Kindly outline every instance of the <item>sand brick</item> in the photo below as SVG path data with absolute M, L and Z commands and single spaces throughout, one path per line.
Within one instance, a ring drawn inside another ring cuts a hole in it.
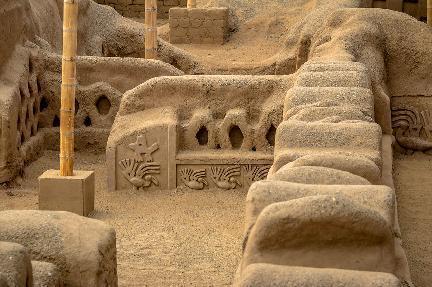
M 170 42 L 179 44 L 182 43 L 207 44 L 223 44 L 227 37 L 228 27 L 228 8 L 195 8 L 191 9 L 183 8 L 170 9 Z M 183 30 L 180 32 L 176 30 L 180 29 L 187 29 L 185 34 Z

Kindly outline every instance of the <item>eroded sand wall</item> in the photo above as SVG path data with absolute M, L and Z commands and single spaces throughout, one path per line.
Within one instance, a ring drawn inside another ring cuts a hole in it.
M 61 79 L 61 56 L 45 52 L 31 45 L 26 47 L 18 46 L 14 52 L 15 56 L 10 58 L 4 77 L 10 79 L 8 85 L 2 85 L 3 94 L 1 98 L 2 104 L 1 152 L 1 182 L 7 181 L 13 178 L 16 173 L 20 171 L 23 165 L 39 156 L 40 152 L 46 148 L 53 149 L 58 148 L 59 132 L 60 87 Z M 79 75 L 75 105 L 76 148 L 96 151 L 104 149 L 112 123 L 117 112 L 123 92 L 151 78 L 163 75 L 182 75 L 182 72 L 169 65 L 156 61 L 149 61 L 141 59 L 103 58 L 95 57 L 79 57 L 77 66 Z M 108 74 L 116 74 L 109 78 Z
M 291 76 L 184 76 L 180 77 L 162 77 L 153 79 L 125 93 L 107 144 L 108 188 L 113 191 L 133 188 L 147 191 L 183 188 L 194 190 L 210 190 L 214 188 L 229 189 L 234 191 L 243 189 L 255 181 L 265 178 L 273 158 L 273 152 L 275 132 L 282 119 L 283 100 L 285 92 L 292 84 Z

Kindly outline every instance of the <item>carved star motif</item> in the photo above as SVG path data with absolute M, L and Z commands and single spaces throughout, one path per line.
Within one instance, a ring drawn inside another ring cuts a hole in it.
M 146 135 L 138 135 L 137 138 L 136 142 L 129 144 L 129 148 L 131 149 L 135 152 L 137 159 L 138 159 L 145 162 L 152 162 L 153 160 L 152 155 L 155 151 L 159 149 L 159 147 L 158 143 L 154 143 L 149 148 L 147 145 L 147 140 L 145 136 Z

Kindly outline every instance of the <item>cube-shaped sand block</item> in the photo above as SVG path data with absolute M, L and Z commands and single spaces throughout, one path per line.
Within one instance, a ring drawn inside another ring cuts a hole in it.
M 94 192 L 95 180 L 93 171 L 75 171 L 73 176 L 60 176 L 60 172 L 57 170 L 48 170 L 39 177 L 39 210 L 67 211 L 75 213 L 79 215 L 86 216 L 92 211 L 94 210 Z

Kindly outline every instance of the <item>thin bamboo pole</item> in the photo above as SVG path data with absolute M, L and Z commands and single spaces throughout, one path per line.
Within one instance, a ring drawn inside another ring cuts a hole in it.
M 64 0 L 63 34 L 63 47 L 62 70 L 61 100 L 60 119 L 60 176 L 73 176 L 74 154 L 74 120 L 75 100 L 76 78 L 76 65 L 77 39 L 78 5 L 77 0 Z
M 196 8 L 196 0 L 188 0 L 187 3 L 187 8 Z
M 432 26 L 432 0 L 427 0 L 427 21 L 428 25 Z
M 156 26 L 157 20 L 157 0 L 145 0 L 145 59 L 156 59 L 157 55 L 157 24 Z

